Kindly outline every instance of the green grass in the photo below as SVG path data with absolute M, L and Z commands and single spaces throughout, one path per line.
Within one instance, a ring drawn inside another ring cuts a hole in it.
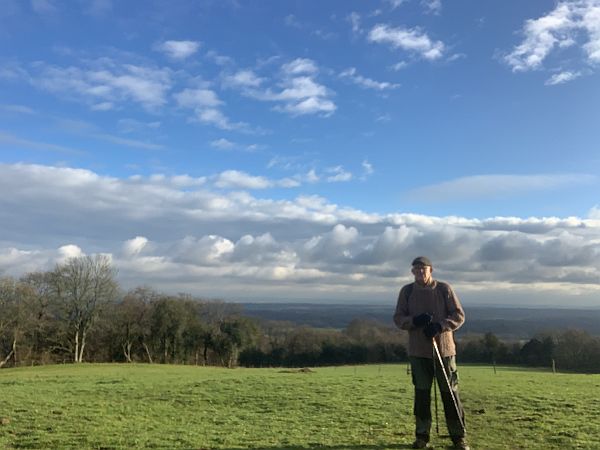
M 0 383 L 0 448 L 59 449 L 131 449 L 136 448 L 185 449 L 257 449 L 288 450 L 304 448 L 374 450 L 409 448 L 413 438 L 412 387 L 404 365 L 316 368 L 310 373 L 272 369 L 227 369 L 184 366 L 124 365 L 67 365 L 0 370 Z M 501 368 L 496 375 L 490 367 L 460 366 L 461 391 L 467 415 L 468 436 L 473 449 L 600 449 L 600 375 L 554 374 L 547 372 Z M 450 440 L 433 434 L 435 448 L 446 448 Z M 440 432 L 447 434 L 442 422 Z

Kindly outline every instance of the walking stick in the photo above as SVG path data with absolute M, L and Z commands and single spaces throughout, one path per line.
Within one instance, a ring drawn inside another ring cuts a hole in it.
M 457 402 L 453 391 L 442 359 L 435 338 L 432 339 L 434 351 L 437 356 L 437 360 L 441 366 L 443 374 L 451 396 L 455 409 L 458 418 L 463 431 L 466 433 L 466 428 L 464 423 L 463 418 L 459 410 Z M 435 372 L 435 368 L 436 364 L 434 362 L 434 374 Z
M 437 390 L 436 362 L 434 356 L 433 361 L 433 367 L 434 381 L 433 385 L 434 393 L 435 417 L 436 433 L 438 436 L 440 435 L 439 430 L 438 403 Z M 435 341 L 434 339 L 434 343 L 435 345 Z

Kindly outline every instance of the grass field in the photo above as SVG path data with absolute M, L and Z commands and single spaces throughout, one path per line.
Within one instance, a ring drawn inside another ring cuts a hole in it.
M 307 448 L 373 450 L 409 448 L 413 438 L 412 387 L 405 366 L 396 365 L 318 368 L 310 372 L 274 369 L 227 369 L 184 366 L 134 365 L 70 365 L 0 370 L 0 447 L 38 449 L 129 449 L 138 448 L 171 449 L 256 449 L 287 450 Z M 500 368 L 496 375 L 490 367 L 459 366 L 462 395 L 467 415 L 468 437 L 473 449 L 600 449 L 600 375 L 553 374 L 549 372 Z M 446 448 L 450 440 L 434 435 L 432 443 L 438 448 Z M 440 423 L 440 432 L 446 434 L 445 426 Z

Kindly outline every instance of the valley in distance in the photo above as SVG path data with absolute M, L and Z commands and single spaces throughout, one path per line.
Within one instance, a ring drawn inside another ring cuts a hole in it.
M 530 307 L 501 307 L 464 305 L 467 318 L 466 322 L 457 333 L 457 338 L 470 334 L 482 334 L 490 332 L 502 339 L 521 340 L 530 339 L 538 333 L 549 331 L 553 332 L 570 329 L 583 330 L 594 336 L 600 336 L 600 309 L 578 309 Z M 244 315 L 261 320 L 284 321 L 312 327 L 342 329 L 355 319 L 370 320 L 394 327 L 392 318 L 396 304 L 383 305 L 335 304 L 310 303 L 239 303 Z

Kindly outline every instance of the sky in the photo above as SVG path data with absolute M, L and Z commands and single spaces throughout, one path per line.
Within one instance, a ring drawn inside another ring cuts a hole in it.
M 410 261 L 422 254 L 433 260 L 435 278 L 450 282 L 465 305 L 600 307 L 600 0 L 508 0 L 500 2 L 432 0 L 330 1 L 142 0 L 0 0 L 0 275 L 17 277 L 32 271 L 49 270 L 75 256 L 105 254 L 111 258 L 123 289 L 146 285 L 159 291 L 234 301 L 296 301 L 395 304 L 399 288 L 410 281 Z

